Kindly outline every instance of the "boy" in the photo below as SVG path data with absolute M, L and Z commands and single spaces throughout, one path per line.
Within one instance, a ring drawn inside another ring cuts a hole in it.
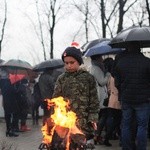
M 94 77 L 87 71 L 84 69 L 80 68 L 80 66 L 83 62 L 82 58 L 82 54 L 80 50 L 74 47 L 67 47 L 63 53 L 62 56 L 62 60 L 64 61 L 65 67 L 65 72 L 59 76 L 57 81 L 56 82 L 54 91 L 53 96 L 54 97 L 62 96 L 66 99 L 70 100 L 70 106 L 71 110 L 75 112 L 77 116 L 78 119 L 76 123 L 77 127 L 86 135 L 86 139 L 89 140 L 93 138 L 94 136 L 94 130 L 96 129 L 92 126 L 96 124 L 98 120 L 99 104 L 97 93 L 96 84 Z

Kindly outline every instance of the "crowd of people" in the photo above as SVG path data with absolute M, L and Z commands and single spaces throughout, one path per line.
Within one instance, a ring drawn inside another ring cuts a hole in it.
M 63 73 L 55 75 L 54 70 L 45 70 L 40 76 L 38 82 L 34 82 L 33 91 L 28 88 L 30 84 L 27 79 L 23 79 L 13 84 L 10 83 L 8 70 L 2 70 L 0 81 L 1 94 L 3 95 L 3 102 L 6 124 L 6 136 L 18 136 L 17 131 L 30 131 L 26 124 L 27 115 L 30 107 L 29 100 L 29 97 L 34 104 L 31 110 L 33 118 L 33 123 L 38 123 L 38 110 L 40 105 L 42 107 L 44 112 L 43 117 L 43 126 L 49 117 L 53 112 L 52 110 L 47 108 L 47 104 L 44 100 L 48 98 L 49 99 L 61 96 L 70 101 L 70 109 L 76 113 L 78 118 L 76 124 L 79 129 L 86 135 L 86 139 L 89 140 L 93 139 L 96 144 L 102 144 L 106 146 L 112 146 L 110 139 L 119 139 L 119 144 L 123 150 L 146 150 L 147 144 L 147 137 L 150 133 L 148 129 L 148 125 L 150 118 L 150 59 L 146 57 L 142 54 L 138 45 L 129 45 L 128 49 L 121 52 L 117 55 L 115 59 L 111 58 L 106 58 L 104 59 L 102 55 L 95 55 L 91 56 L 91 65 L 89 69 L 84 68 L 81 50 L 74 46 L 68 47 L 63 51 L 62 58 L 65 70 Z

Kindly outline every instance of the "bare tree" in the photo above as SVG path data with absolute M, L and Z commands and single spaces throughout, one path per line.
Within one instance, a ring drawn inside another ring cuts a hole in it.
M 123 29 L 124 17 L 125 13 L 129 11 L 128 10 L 139 0 L 130 1 L 131 2 L 130 4 L 126 5 L 127 2 L 130 2 L 127 0 L 118 0 L 119 4 L 119 19 L 117 33 L 118 33 Z
M 148 15 L 148 19 L 149 25 L 150 27 L 150 7 L 149 0 L 146 0 L 146 7 Z
M 83 22 L 85 33 L 85 38 L 86 44 L 89 40 L 89 34 L 88 36 L 89 32 L 89 17 L 90 13 L 89 8 L 89 0 L 82 1 L 82 3 L 80 4 L 78 3 L 73 0 L 73 4 L 78 11 L 84 16 Z
M 44 60 L 55 57 L 54 56 L 54 36 L 56 25 L 59 21 L 61 19 L 64 17 L 63 7 L 67 2 L 67 0 L 35 0 L 36 11 L 37 19 L 37 23 L 35 23 L 35 21 L 30 16 L 26 14 L 26 15 L 32 24 L 33 26 L 38 39 L 39 39 L 40 42 L 42 47 L 44 58 Z M 49 52 L 49 58 L 47 55 Z
M 4 37 L 6 24 L 7 18 L 7 4 L 6 0 L 4 0 L 4 16 L 0 18 L 4 18 L 1 20 L 0 21 L 1 26 L 0 24 L 1 27 L 0 32 L 1 32 L 0 35 L 0 57 L 1 59 L 2 45 Z
M 75 41 L 76 38 L 79 34 L 82 29 L 83 24 L 82 24 L 74 35 L 72 41 L 72 42 Z
M 101 15 L 101 19 L 102 31 L 102 37 L 105 38 L 106 38 L 106 34 L 107 30 L 106 29 L 108 28 L 111 34 L 110 24 L 109 26 L 110 21 L 113 19 L 113 17 L 116 13 L 117 5 L 118 5 L 118 1 L 114 1 L 113 4 L 109 1 L 109 5 L 112 4 L 113 8 L 112 6 L 112 9 L 109 9 L 109 11 L 105 8 L 107 8 L 107 0 L 95 0 L 95 3 L 97 6 Z
M 67 1 L 63 0 L 46 0 L 44 1 L 40 1 L 39 5 L 37 5 L 37 8 L 41 7 L 41 13 L 38 8 L 37 11 L 37 13 L 39 25 L 41 43 L 43 47 L 43 51 L 46 51 L 46 47 L 49 52 L 50 58 L 53 58 L 54 56 L 54 34 L 56 25 L 60 19 L 61 18 L 63 18 L 63 13 L 62 11 L 60 16 L 59 14 L 64 5 Z M 39 0 L 36 0 L 36 2 L 39 2 Z M 45 52 L 45 56 L 46 58 L 46 54 Z
M 143 0 L 142 1 L 138 1 L 136 4 L 132 9 L 129 14 L 130 17 L 128 17 L 132 20 L 133 26 L 136 25 L 142 26 L 143 24 L 147 22 L 147 12 L 145 2 L 143 2 Z
M 46 49 L 45 51 L 46 47 L 45 49 L 44 35 L 43 36 L 44 32 L 43 34 L 44 30 L 43 32 L 42 24 L 39 11 L 38 0 L 36 0 L 36 7 L 38 20 L 39 26 L 39 33 L 35 30 L 38 37 L 42 46 L 44 58 L 45 61 L 46 59 Z

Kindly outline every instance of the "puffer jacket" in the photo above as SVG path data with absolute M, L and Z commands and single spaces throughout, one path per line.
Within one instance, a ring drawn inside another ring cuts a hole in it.
M 140 52 L 130 52 L 126 54 L 126 56 L 119 60 L 116 66 L 115 71 L 115 84 L 119 91 L 121 101 L 128 104 L 134 104 L 149 103 L 150 101 L 150 59 L 146 57 Z

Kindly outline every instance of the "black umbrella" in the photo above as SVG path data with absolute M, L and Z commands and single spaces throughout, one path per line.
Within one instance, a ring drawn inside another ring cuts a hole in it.
M 111 44 L 110 42 L 111 47 L 116 48 L 124 48 L 128 47 L 129 44 L 137 44 L 142 48 L 146 47 L 150 47 L 150 27 L 146 26 L 141 27 L 139 26 L 135 26 L 124 30 L 119 33 L 118 34 L 117 36 L 112 39 Z
M 0 64 L 4 63 L 5 61 L 2 59 L 0 59 Z
M 0 68 L 2 69 L 5 68 L 7 69 L 9 73 L 14 74 L 21 74 L 25 76 L 27 78 L 31 79 L 36 73 L 35 74 L 32 70 L 32 68 L 31 64 L 26 61 L 18 59 L 11 59 L 7 61 L 4 61 L 4 62 L 0 64 Z
M 32 67 L 27 61 L 26 61 L 18 59 L 11 59 L 7 61 L 6 61 L 1 64 L 0 63 L 0 67 L 5 67 L 13 69 L 17 69 L 15 68 L 20 69 L 30 69 L 31 71 Z
M 99 43 L 103 42 L 104 41 L 110 41 L 110 39 L 105 38 L 101 38 L 99 39 L 93 40 L 85 44 L 81 47 L 83 50 L 83 54 L 90 48 L 94 46 Z
M 60 59 L 49 59 L 51 60 L 47 60 L 42 62 L 38 64 L 33 67 L 33 71 L 35 71 L 39 72 L 44 71 L 48 69 L 53 69 L 62 68 L 64 66 L 64 62 Z
M 122 49 L 120 48 L 113 48 L 109 45 L 110 41 L 104 41 L 100 43 L 99 43 L 92 47 L 88 49 L 84 55 L 86 57 L 90 57 L 96 55 L 103 55 L 116 54 L 122 51 Z

